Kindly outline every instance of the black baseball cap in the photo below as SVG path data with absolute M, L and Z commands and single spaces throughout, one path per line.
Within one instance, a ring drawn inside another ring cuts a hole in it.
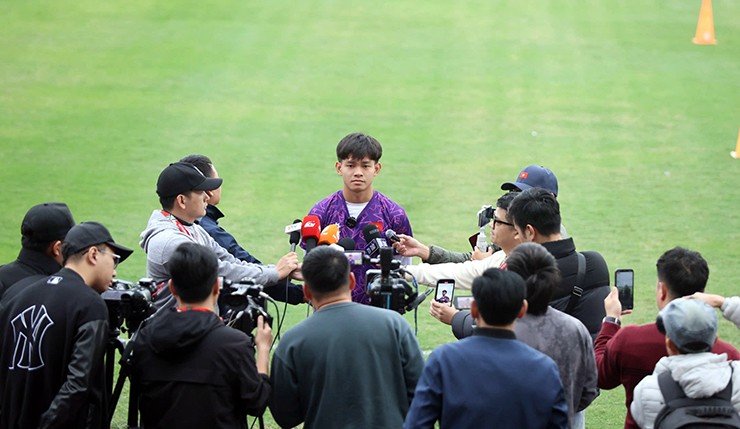
M 162 198 L 171 197 L 191 191 L 196 190 L 210 191 L 217 189 L 221 186 L 223 180 L 220 178 L 208 178 L 196 167 L 192 164 L 184 162 L 177 162 L 171 164 L 161 172 L 158 179 L 156 192 Z
M 68 207 L 65 203 L 55 202 L 51 202 L 36 205 L 30 208 L 24 217 L 21 226 L 21 232 L 23 236 L 28 238 L 35 242 L 44 243 L 64 239 L 68 232 L 75 224 L 72 214 Z
M 119 262 L 123 262 L 129 256 L 133 253 L 133 250 L 115 243 L 111 235 L 105 226 L 97 222 L 84 222 L 74 226 L 68 233 L 64 241 L 65 259 L 69 256 L 96 245 L 105 244 L 114 249 L 115 253 L 120 256 Z

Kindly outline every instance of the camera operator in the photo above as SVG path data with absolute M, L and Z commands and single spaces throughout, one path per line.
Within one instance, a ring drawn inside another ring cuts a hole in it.
M 60 271 L 23 288 L 20 292 L 7 299 L 0 311 L 0 322 L 5 330 L 0 351 L 0 428 L 108 428 L 107 402 L 103 358 L 109 332 L 107 307 L 99 294 L 109 287 L 116 272 L 115 267 L 133 251 L 115 243 L 105 227 L 97 222 L 85 222 L 72 227 L 66 235 L 62 248 L 65 265 Z
M 134 340 L 131 380 L 141 391 L 139 406 L 143 426 L 147 428 L 244 428 L 247 414 L 262 415 L 272 391 L 268 373 L 269 351 L 272 339 L 271 328 L 259 316 L 255 339 L 257 351 L 256 362 L 252 341 L 246 333 L 225 326 L 213 310 L 219 294 L 218 259 L 213 250 L 196 243 L 182 243 L 174 250 L 169 262 L 171 278 L 168 285 L 177 302 L 177 308 L 165 310 L 161 317 L 153 318 L 140 329 Z

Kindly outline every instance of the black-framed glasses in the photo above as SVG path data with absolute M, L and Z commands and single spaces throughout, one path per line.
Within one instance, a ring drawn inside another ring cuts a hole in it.
M 495 228 L 497 224 L 510 226 L 512 227 L 514 226 L 513 223 L 510 223 L 494 217 L 492 221 L 493 221 L 493 227 Z
M 114 269 L 117 268 L 121 258 L 121 256 L 111 252 L 106 252 L 108 251 L 98 249 L 99 252 L 105 254 L 112 256 L 114 261 Z

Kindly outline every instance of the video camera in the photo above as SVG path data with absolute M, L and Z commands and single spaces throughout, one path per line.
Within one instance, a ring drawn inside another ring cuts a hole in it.
M 387 247 L 380 249 L 380 259 L 370 259 L 371 263 L 380 264 L 380 270 L 376 269 L 366 271 L 367 285 L 366 293 L 370 298 L 372 306 L 393 310 L 402 314 L 413 309 L 419 303 L 415 303 L 418 294 L 409 284 L 404 278 L 400 266 L 400 262 L 393 259 L 393 252 L 392 248 Z
M 220 294 L 218 300 L 218 305 L 220 316 L 228 326 L 234 327 L 249 335 L 257 325 L 258 316 L 263 316 L 265 323 L 272 325 L 273 318 L 269 314 L 266 309 L 266 300 L 272 300 L 263 290 L 265 286 L 257 284 L 250 280 L 242 280 L 238 282 L 233 282 L 223 278 Z
M 131 282 L 122 280 L 114 280 L 112 286 L 107 290 L 101 294 L 108 308 L 110 325 L 111 329 L 115 330 L 119 329 L 124 331 L 135 332 L 139 327 L 142 321 L 151 315 L 155 312 L 155 308 L 152 302 L 152 295 L 156 289 L 156 284 L 151 278 L 142 278 L 135 284 Z M 127 325 L 122 329 L 124 321 Z

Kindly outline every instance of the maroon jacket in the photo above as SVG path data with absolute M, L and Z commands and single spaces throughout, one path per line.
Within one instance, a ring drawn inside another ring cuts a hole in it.
M 621 328 L 617 324 L 605 322 L 594 344 L 596 361 L 598 372 L 598 387 L 604 389 L 611 389 L 623 384 L 625 391 L 625 400 L 627 411 L 624 429 L 639 429 L 629 410 L 633 397 L 634 387 L 646 376 L 652 374 L 659 359 L 667 355 L 664 335 L 659 332 L 655 323 L 651 323 L 643 325 L 632 325 Z M 715 344 L 712 351 L 717 354 L 726 353 L 729 360 L 740 360 L 740 353 L 733 346 L 718 340 Z

